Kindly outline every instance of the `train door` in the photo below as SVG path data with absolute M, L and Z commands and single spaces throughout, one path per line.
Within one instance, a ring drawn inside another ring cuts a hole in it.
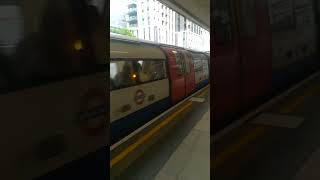
M 195 75 L 193 66 L 192 57 L 190 53 L 186 51 L 182 52 L 184 53 L 185 67 L 185 87 L 186 95 L 188 95 L 192 93 L 195 89 Z
M 237 17 L 239 29 L 239 42 L 241 61 L 242 92 L 242 108 L 256 102 L 257 98 L 268 93 L 271 88 L 272 55 L 271 48 L 271 34 L 269 26 L 268 4 L 268 0 L 238 0 L 237 3 Z
M 232 0 L 216 0 L 212 2 L 213 12 L 213 18 L 211 18 L 212 22 L 213 32 L 213 56 L 211 56 L 213 63 L 210 63 L 210 65 L 212 76 L 213 94 L 213 106 L 211 106 L 214 110 L 213 117 L 215 124 L 213 127 L 214 130 L 220 127 L 220 122 L 224 124 L 221 120 L 231 116 L 239 106 L 240 100 L 240 66 L 239 59 L 238 42 L 236 31 L 235 21 Z M 213 124 L 211 122 L 211 127 Z
M 172 103 L 175 103 L 182 99 L 186 96 L 186 88 L 185 81 L 186 83 L 185 74 L 185 62 L 183 54 L 179 51 L 169 48 L 166 49 L 167 56 L 168 54 L 169 71 L 171 79 L 171 97 Z

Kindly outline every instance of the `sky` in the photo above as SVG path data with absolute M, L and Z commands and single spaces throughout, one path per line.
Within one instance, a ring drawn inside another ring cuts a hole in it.
M 126 12 L 127 6 L 126 8 L 127 2 L 126 4 L 127 0 L 110 0 L 110 26 L 116 26 L 114 27 L 124 26 L 120 23 L 123 16 Z
M 126 2 L 128 1 L 124 0 L 110 0 L 110 16 L 115 16 L 119 15 L 123 13 L 125 13 L 126 9 Z

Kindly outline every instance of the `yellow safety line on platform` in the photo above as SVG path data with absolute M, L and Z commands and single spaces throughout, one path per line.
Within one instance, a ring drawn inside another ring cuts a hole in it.
M 221 153 L 217 155 L 217 158 L 211 158 L 211 168 L 216 168 L 218 167 L 233 156 L 244 146 L 255 139 L 262 135 L 265 131 L 266 130 L 265 126 L 258 126 L 256 127 L 246 135 L 244 136 L 236 143 L 232 145 L 226 150 Z
M 260 136 L 265 132 L 266 132 L 266 127 L 264 126 L 257 126 L 251 131 L 234 144 L 229 147 L 215 158 L 211 157 L 211 168 L 216 168 L 220 166 L 226 161 L 236 154 L 238 151 L 255 139 L 256 139 Z M 293 112 L 304 102 L 307 97 L 313 96 L 320 93 L 320 85 L 317 86 L 306 90 L 302 95 L 298 96 L 288 103 L 283 106 L 280 110 L 280 113 L 289 113 Z
M 303 94 L 304 95 L 301 95 L 294 99 L 294 100 L 287 104 L 282 108 L 281 107 L 280 113 L 290 113 L 295 111 L 304 101 L 306 97 L 309 97 L 314 95 L 320 92 L 320 86 L 315 86 L 317 87 L 314 87 L 305 91 Z
M 202 91 L 204 92 L 198 93 L 200 94 L 196 96 L 198 97 L 202 97 L 208 92 L 209 88 L 208 86 L 207 88 Z
M 110 161 L 110 166 L 111 168 L 120 161 L 125 158 L 128 154 L 134 150 L 140 145 L 144 143 L 146 141 L 162 128 L 171 121 L 182 112 L 192 105 L 192 102 L 190 101 L 187 103 L 182 107 L 167 118 L 158 125 L 152 129 L 134 143 L 130 145 L 124 150 L 115 157 Z

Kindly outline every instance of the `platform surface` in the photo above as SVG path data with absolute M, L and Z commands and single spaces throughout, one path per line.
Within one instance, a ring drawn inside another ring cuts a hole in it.
M 214 142 L 212 142 L 213 151 L 211 153 L 211 175 L 213 175 L 213 179 L 222 180 L 311 180 L 320 179 L 320 77 L 319 76 L 308 82 L 297 89 L 275 105 L 262 112 L 247 122 L 236 128 Z
M 210 113 L 209 109 L 210 105 L 210 95 L 208 91 L 203 97 L 197 97 L 190 100 L 196 105 L 189 110 L 183 113 L 184 118 L 176 125 L 174 129 L 167 134 L 165 136 L 149 149 L 120 176 L 115 179 L 124 180 L 184 180 L 210 180 Z

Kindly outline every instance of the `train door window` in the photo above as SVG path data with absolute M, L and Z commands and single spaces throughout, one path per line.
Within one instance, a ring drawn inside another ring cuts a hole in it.
M 135 85 L 137 82 L 137 74 L 135 70 L 133 65 L 133 61 L 111 61 L 110 64 L 110 84 L 111 90 L 123 88 Z
M 184 57 L 185 61 L 185 70 L 188 75 L 191 71 L 190 68 L 190 63 L 189 65 L 190 61 L 189 61 L 191 58 L 189 54 L 185 54 L 185 59 Z
M 240 1 L 240 24 L 241 22 L 240 29 L 241 37 L 244 38 L 251 38 L 256 36 L 256 9 L 255 5 L 256 0 L 248 0 L 244 1 Z
M 145 82 L 161 80 L 165 78 L 166 78 L 165 66 L 164 61 L 160 60 L 139 60 L 137 64 L 136 63 L 137 68 L 137 72 L 138 76 L 140 82 L 144 83 Z
M 202 69 L 202 61 L 199 57 L 199 56 L 195 54 L 193 55 L 194 63 L 194 71 L 197 72 L 202 71 L 203 67 Z
M 175 57 L 176 65 L 176 71 L 177 75 L 181 76 L 184 75 L 185 70 L 184 69 L 184 60 L 183 56 L 180 52 L 176 51 L 172 51 Z
M 102 14 L 104 13 L 105 4 L 105 0 L 92 0 L 88 2 L 89 4 L 90 5 L 96 8 L 99 13 Z
M 10 89 L 9 85 L 10 77 L 10 63 L 14 61 L 14 57 L 17 50 L 18 43 L 23 39 L 23 17 L 21 12 L 22 8 L 18 4 L 14 3 L 10 4 L 8 1 L 8 3 L 0 4 L 0 61 L 0 92 L 6 92 Z M 10 82 L 13 83 L 15 82 Z
M 208 67 L 209 69 L 208 64 L 208 60 L 205 55 L 202 55 L 202 65 L 203 71 L 204 73 L 208 73 L 209 71 L 209 70 Z
M 221 0 L 219 1 L 217 0 L 212 2 L 214 3 L 213 8 L 214 6 L 213 20 L 214 34 L 216 41 L 219 45 L 223 45 L 227 44 L 232 41 L 233 35 L 232 29 L 231 10 L 231 4 L 230 0 Z
M 297 28 L 295 26 L 295 22 L 294 3 L 298 2 L 299 1 L 287 0 L 282 0 L 280 1 L 269 1 L 269 14 L 270 24 L 273 30 L 276 31 L 280 31 Z M 302 1 L 300 2 L 304 2 L 306 1 Z

